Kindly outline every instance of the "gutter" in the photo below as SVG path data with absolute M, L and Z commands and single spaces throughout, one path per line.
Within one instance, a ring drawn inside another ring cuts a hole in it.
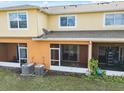
M 32 38 L 32 40 L 39 41 L 63 41 L 61 40 L 66 41 L 86 41 L 99 42 L 123 42 L 124 44 L 124 38 Z

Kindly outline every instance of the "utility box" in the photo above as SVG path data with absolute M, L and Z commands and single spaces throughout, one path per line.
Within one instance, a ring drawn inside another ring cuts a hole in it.
M 34 64 L 30 63 L 25 63 L 24 65 L 23 63 L 21 70 L 22 68 L 22 75 L 33 75 L 34 73 Z
M 38 65 L 35 65 L 35 72 L 34 70 L 35 74 L 36 75 L 44 75 L 45 73 L 45 69 L 44 65 L 40 64 L 36 64 Z

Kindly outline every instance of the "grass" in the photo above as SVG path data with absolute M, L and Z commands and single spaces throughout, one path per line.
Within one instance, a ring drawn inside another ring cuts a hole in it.
M 94 90 L 120 90 L 124 90 L 124 86 L 123 82 L 121 82 L 111 81 L 111 79 L 107 79 L 105 80 L 101 78 L 91 78 L 84 75 L 75 74 L 71 74 L 63 73 L 65 74 L 51 73 L 51 72 L 46 74 L 45 76 L 27 77 L 20 76 L 20 74 L 12 70 L 4 69 L 0 69 L 0 90 L 4 91 L 11 90 L 21 90 L 19 91 L 26 90 L 30 90 L 30 91 L 34 90 L 38 91 L 41 90 L 50 91 L 48 90 L 55 91 L 59 90 L 62 91 L 66 90 L 73 91 L 71 90 L 75 91 L 84 90 L 84 91 L 89 90 L 87 91 Z M 124 81 L 124 78 L 123 79 Z

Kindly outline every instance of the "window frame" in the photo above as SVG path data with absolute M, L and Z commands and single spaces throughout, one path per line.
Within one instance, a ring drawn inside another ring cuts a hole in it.
M 77 26 L 77 16 L 75 15 L 60 15 L 58 21 L 58 27 L 61 28 L 76 28 Z M 73 26 L 61 26 L 61 22 L 60 24 L 61 20 L 61 17 L 68 17 L 69 16 L 74 16 L 75 18 L 75 25 Z
M 7 17 L 8 29 L 11 30 L 28 30 L 28 25 L 29 27 L 28 22 L 29 24 L 28 19 L 28 12 L 27 11 L 13 11 L 11 12 L 7 12 Z M 19 28 L 19 20 L 18 23 L 18 28 L 11 28 L 10 25 L 10 21 L 9 14 L 12 13 L 18 13 L 16 14 L 20 13 L 24 13 L 25 12 L 26 14 L 26 16 L 27 20 L 26 18 L 27 24 L 27 28 Z
M 119 25 L 113 24 L 115 25 L 106 25 L 106 15 L 109 14 L 124 14 L 124 12 L 110 12 L 108 13 L 104 13 L 104 14 L 103 18 L 104 16 L 103 20 L 103 27 L 124 27 L 124 25 Z

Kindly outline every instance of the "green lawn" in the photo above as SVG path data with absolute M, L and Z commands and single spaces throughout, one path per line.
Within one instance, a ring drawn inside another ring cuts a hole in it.
M 0 90 L 48 90 L 46 91 L 51 90 L 69 90 L 90 90 L 88 91 L 93 90 L 124 90 L 124 83 L 120 82 L 107 81 L 106 81 L 102 79 L 90 79 L 83 75 L 67 74 L 65 74 L 49 73 L 42 77 L 43 76 L 31 77 L 27 77 L 19 76 L 21 75 L 16 72 L 11 70 L 4 69 L 0 69 Z

